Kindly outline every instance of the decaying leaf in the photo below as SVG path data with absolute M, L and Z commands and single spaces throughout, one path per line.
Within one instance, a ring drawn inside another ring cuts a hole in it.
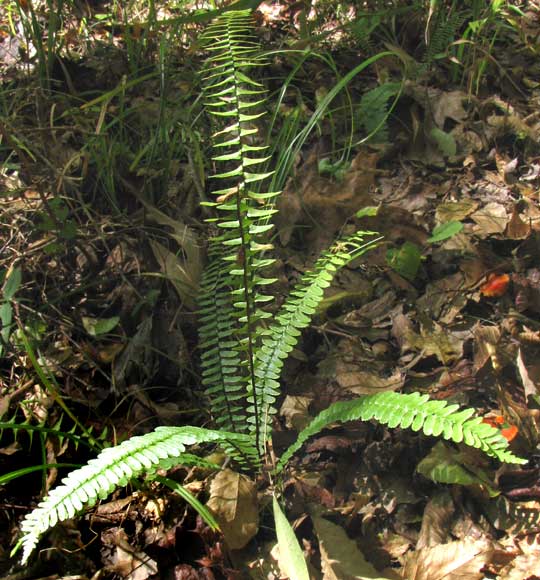
M 450 494 L 446 489 L 435 494 L 428 502 L 424 510 L 420 532 L 415 549 L 420 549 L 445 543 L 449 540 L 451 520 L 454 516 L 455 508 L 453 500 Z
M 210 488 L 210 496 L 206 506 L 214 513 L 230 549 L 241 549 L 254 537 L 258 530 L 258 510 L 256 486 L 254 482 L 246 476 L 225 468 L 217 474 L 212 481 Z
M 185 259 L 169 250 L 162 244 L 154 240 L 150 240 L 150 246 L 159 265 L 163 275 L 174 287 L 182 301 L 190 308 L 194 308 L 198 281 L 193 272 L 189 270 Z
M 392 580 L 393 577 L 379 572 L 367 561 L 355 542 L 348 537 L 343 528 L 319 516 L 313 516 L 312 519 L 319 542 L 321 554 L 321 563 L 323 575 L 323 580 Z
M 491 202 L 479 209 L 470 216 L 472 220 L 476 223 L 474 230 L 475 234 L 483 238 L 495 234 L 502 234 L 505 230 L 510 219 L 505 208 L 502 204 L 495 202 Z
M 486 539 L 457 541 L 420 549 L 408 555 L 402 573 L 402 579 L 409 580 L 482 580 L 484 576 L 482 569 L 491 559 L 494 551 L 492 543 Z
M 285 418 L 285 423 L 287 428 L 299 431 L 306 427 L 311 420 L 308 410 L 309 410 L 309 406 L 313 399 L 312 397 L 286 395 L 279 412 L 279 415 Z

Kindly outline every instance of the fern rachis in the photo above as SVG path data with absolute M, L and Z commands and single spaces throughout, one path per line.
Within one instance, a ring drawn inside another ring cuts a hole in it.
M 248 69 L 262 65 L 251 32 L 250 14 L 246 11 L 231 11 L 222 15 L 207 31 L 208 50 L 212 53 L 204 73 L 207 111 L 218 121 L 213 133 L 215 174 L 211 177 L 221 183 L 213 193 L 215 201 L 208 202 L 217 215 L 211 219 L 219 232 L 209 241 L 209 262 L 201 281 L 199 302 L 202 381 L 211 405 L 218 430 L 189 427 L 161 427 L 150 433 L 127 440 L 119 446 L 107 449 L 83 467 L 71 473 L 22 523 L 23 560 L 27 560 L 42 534 L 58 521 L 69 518 L 133 477 L 154 471 L 166 462 L 192 462 L 192 456 L 186 453 L 187 446 L 199 443 L 218 443 L 245 469 L 258 469 L 264 460 L 284 362 L 298 341 L 302 330 L 307 327 L 336 271 L 376 245 L 379 239 L 371 232 L 359 232 L 337 243 L 320 257 L 312 269 L 306 273 L 273 318 L 263 307 L 273 298 L 262 290 L 274 280 L 263 273 L 274 261 L 262 253 L 271 250 L 267 237 L 272 226 L 269 220 L 275 212 L 272 202 L 279 192 L 264 192 L 259 187 L 271 173 L 255 173 L 251 168 L 266 161 L 265 147 L 256 144 L 257 128 L 253 123 L 261 118 L 264 93 L 262 85 L 248 76 Z M 381 393 L 346 402 L 336 403 L 314 419 L 282 457 L 277 467 L 278 473 L 304 441 L 332 422 L 375 419 L 392 427 L 410 428 L 457 442 L 463 441 L 502 461 L 518 463 L 523 462 L 507 450 L 508 442 L 492 427 L 472 417 L 473 410 L 459 411 L 456 406 L 415 394 Z

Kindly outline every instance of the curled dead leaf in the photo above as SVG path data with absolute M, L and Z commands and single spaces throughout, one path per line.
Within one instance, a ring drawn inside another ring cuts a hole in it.
M 212 481 L 210 488 L 210 497 L 206 506 L 214 513 L 230 549 L 241 549 L 255 536 L 258 530 L 258 508 L 256 486 L 254 482 L 246 476 L 226 468 L 217 474 Z

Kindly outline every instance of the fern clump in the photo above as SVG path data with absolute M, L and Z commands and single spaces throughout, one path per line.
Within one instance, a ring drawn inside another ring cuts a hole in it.
M 310 321 L 337 271 L 378 244 L 379 238 L 374 232 L 358 232 L 337 242 L 319 258 L 312 269 L 305 273 L 282 306 L 273 314 L 267 307 L 273 296 L 267 289 L 275 280 L 267 273 L 273 262 L 268 234 L 272 228 L 271 217 L 276 212 L 273 203 L 279 192 L 265 191 L 263 185 L 273 172 L 257 172 L 257 167 L 267 163 L 266 147 L 258 142 L 258 124 L 265 112 L 265 93 L 263 85 L 249 75 L 251 70 L 265 65 L 253 38 L 250 11 L 231 11 L 222 14 L 207 30 L 204 37 L 210 56 L 203 72 L 205 107 L 213 120 L 214 172 L 210 179 L 217 184 L 207 205 L 215 212 L 211 219 L 215 234 L 209 241 L 208 262 L 200 285 L 199 309 L 202 379 L 217 429 L 190 427 L 160 427 L 146 435 L 131 438 L 118 446 L 107 449 L 83 467 L 71 473 L 22 522 L 23 561 L 27 561 L 42 534 L 57 522 L 69 518 L 135 477 L 175 463 L 194 464 L 193 456 L 185 450 L 195 444 L 212 443 L 221 445 L 242 469 L 257 471 L 268 459 L 267 449 L 284 362 Z M 306 439 L 333 422 L 374 419 L 391 427 L 409 428 L 426 434 L 471 445 L 502 461 L 518 463 L 523 461 L 508 451 L 508 442 L 492 427 L 472 417 L 473 410 L 461 410 L 443 401 L 429 401 L 427 395 L 390 393 L 386 392 L 335 404 L 315 418 L 283 456 L 273 471 L 277 475 Z M 283 520 L 278 508 L 275 518 L 283 532 Z

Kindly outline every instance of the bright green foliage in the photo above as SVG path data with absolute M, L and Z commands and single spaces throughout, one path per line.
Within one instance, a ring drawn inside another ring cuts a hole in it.
M 166 458 L 177 457 L 177 464 L 182 464 L 183 459 L 182 455 L 187 446 L 204 442 L 225 442 L 243 451 L 249 446 L 249 441 L 243 436 L 193 427 L 158 427 L 155 431 L 142 436 L 137 436 L 123 442 L 119 446 L 107 448 L 81 468 L 70 473 L 24 520 L 21 526 L 24 535 L 22 539 L 23 551 L 23 561 L 27 560 L 39 540 L 40 535 L 58 522 L 71 518 L 86 505 L 92 506 L 98 498 L 104 499 L 117 487 L 126 485 L 130 480 L 144 472 L 152 471 Z
M 135 476 L 174 464 L 196 464 L 194 456 L 185 452 L 186 446 L 206 442 L 218 443 L 244 468 L 259 468 L 264 460 L 284 363 L 310 321 L 337 271 L 379 243 L 373 232 L 359 232 L 334 244 L 303 277 L 275 316 L 264 309 L 273 296 L 263 290 L 275 281 L 263 272 L 275 262 L 265 254 L 273 247 L 268 243 L 269 221 L 275 210 L 271 204 L 279 192 L 264 192 L 261 186 L 271 173 L 257 173 L 255 167 L 266 162 L 265 147 L 257 144 L 257 122 L 264 112 L 264 91 L 262 85 L 248 76 L 249 70 L 264 64 L 258 55 L 258 44 L 252 39 L 250 13 L 246 11 L 231 11 L 222 14 L 207 30 L 205 37 L 210 57 L 204 72 L 206 108 L 216 122 L 213 135 L 215 174 L 210 177 L 220 183 L 207 205 L 213 208 L 217 216 L 208 220 L 216 225 L 217 234 L 209 240 L 209 261 L 202 279 L 199 296 L 201 366 L 204 384 L 218 430 L 210 430 L 193 427 L 161 427 L 146 435 L 133 438 L 116 447 L 107 449 L 85 466 L 71 473 L 22 523 L 25 562 L 43 533 L 57 522 L 72 517 L 86 505 L 91 505 Z M 319 415 L 282 457 L 277 469 L 282 471 L 287 461 L 306 439 L 332 422 L 376 419 L 387 426 L 407 428 L 474 446 L 503 461 L 521 463 L 519 459 L 507 451 L 508 443 L 493 427 L 471 418 L 473 410 L 458 411 L 457 406 L 441 401 L 429 401 L 427 395 L 382 393 L 347 402 L 337 403 Z
M 418 464 L 416 469 L 418 473 L 431 480 L 438 483 L 466 485 L 482 485 L 493 497 L 499 493 L 494 489 L 492 479 L 488 473 L 479 465 L 478 458 L 467 449 L 462 451 L 449 446 L 440 440 L 432 449 L 428 455 Z M 486 459 L 482 457 L 484 464 Z
M 508 463 L 527 463 L 522 459 L 517 457 L 507 450 L 508 442 L 497 429 L 483 422 L 481 417 L 471 418 L 474 413 L 473 409 L 458 410 L 460 406 L 443 401 L 429 400 L 428 395 L 418 393 L 404 394 L 392 392 L 384 392 L 379 394 L 368 395 L 356 400 L 335 403 L 316 417 L 299 435 L 297 440 L 282 456 L 278 465 L 278 471 L 282 469 L 289 459 L 303 444 L 311 436 L 319 432 L 331 423 L 358 420 L 366 421 L 373 419 L 392 428 L 409 428 L 415 431 L 421 431 L 426 435 L 443 438 L 458 443 L 463 443 L 482 450 L 488 455 Z
M 210 263 L 203 279 L 200 306 L 203 325 L 200 330 L 201 346 L 205 353 L 202 358 L 203 378 L 218 424 L 228 429 L 241 432 L 246 430 L 245 405 L 248 396 L 253 400 L 255 385 L 253 372 L 255 355 L 254 330 L 258 322 L 271 315 L 260 307 L 272 300 L 272 296 L 263 293 L 264 287 L 276 281 L 262 273 L 275 262 L 262 254 L 273 247 L 265 242 L 267 233 L 272 227 L 268 220 L 276 211 L 270 204 L 278 192 L 261 192 L 259 186 L 271 173 L 256 172 L 256 168 L 269 159 L 263 153 L 267 147 L 256 144 L 257 127 L 252 123 L 264 114 L 264 87 L 249 76 L 249 69 L 265 64 L 258 56 L 258 45 L 251 37 L 251 16 L 249 11 L 232 11 L 222 15 L 209 27 L 204 36 L 208 49 L 213 55 L 208 59 L 204 73 L 206 108 L 215 119 L 216 130 L 213 135 L 213 145 L 216 153 L 213 158 L 217 173 L 211 177 L 221 183 L 213 193 L 215 200 L 207 204 L 216 208 L 219 217 L 211 219 L 219 227 L 219 234 L 210 240 Z M 256 423 L 259 416 L 257 408 L 254 415 Z
M 308 570 L 303 554 L 302 549 L 297 541 L 295 533 L 291 525 L 282 511 L 275 496 L 273 498 L 273 508 L 276 534 L 278 542 L 279 554 L 278 560 L 282 572 L 287 576 L 296 580 L 309 580 L 310 576 Z
M 353 235 L 337 242 L 319 257 L 312 270 L 306 272 L 288 298 L 271 324 L 261 332 L 262 344 L 256 353 L 255 368 L 257 405 L 249 408 L 248 420 L 253 427 L 254 423 L 249 415 L 257 408 L 260 412 L 259 427 L 262 431 L 261 441 L 263 445 L 269 435 L 270 421 L 275 411 L 274 403 L 279 393 L 280 386 L 279 381 L 284 362 L 297 343 L 303 329 L 309 325 L 312 317 L 323 298 L 325 289 L 329 287 L 337 270 L 376 245 L 380 238 L 374 238 L 374 232 L 358 232 Z M 366 236 L 370 241 L 363 241 Z

